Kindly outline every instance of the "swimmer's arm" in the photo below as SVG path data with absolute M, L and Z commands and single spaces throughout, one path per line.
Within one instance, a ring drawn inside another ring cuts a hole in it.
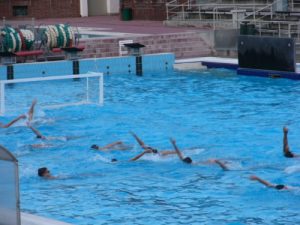
M 176 141 L 174 139 L 170 138 L 170 140 L 174 148 L 176 153 L 181 160 L 185 159 L 184 158 L 182 154 L 176 144 Z
M 211 161 L 219 165 L 223 170 L 228 171 L 229 170 L 227 166 L 225 165 L 226 164 L 216 159 L 215 159 Z
M 34 108 L 37 102 L 37 100 L 35 99 L 33 100 L 28 112 L 28 120 L 29 122 L 32 121 L 34 112 Z
M 145 144 L 144 143 L 135 133 L 131 132 L 130 132 L 139 144 L 142 148 L 145 148 Z
M 272 184 L 258 177 L 253 175 L 254 176 L 250 176 L 251 181 L 252 180 L 255 180 L 259 182 L 268 187 L 272 187 L 272 188 L 276 187 Z
M 10 122 L 6 124 L 0 124 L 0 127 L 5 128 L 7 128 L 11 126 L 15 123 L 21 119 L 25 119 L 27 117 L 25 115 L 22 115 L 18 116 L 18 117 L 14 119 Z
M 138 155 L 131 159 L 129 160 L 131 161 L 135 161 L 141 158 L 145 153 L 146 152 L 143 152 L 139 154 Z
M 146 150 L 136 156 L 133 158 L 129 160 L 131 161 L 135 161 L 141 158 L 141 157 L 147 153 L 152 153 L 152 150 Z
M 42 139 L 46 139 L 46 137 L 40 133 L 37 129 L 33 127 L 28 123 L 27 125 L 36 135 L 36 136 L 41 138 Z

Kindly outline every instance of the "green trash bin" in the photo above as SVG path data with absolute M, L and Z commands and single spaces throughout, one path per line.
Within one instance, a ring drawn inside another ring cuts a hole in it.
M 240 24 L 240 35 L 248 35 L 248 24 L 247 23 L 244 23 Z
M 123 21 L 127 21 L 132 20 L 132 9 L 130 8 L 123 8 L 122 11 L 122 17 L 121 17 Z

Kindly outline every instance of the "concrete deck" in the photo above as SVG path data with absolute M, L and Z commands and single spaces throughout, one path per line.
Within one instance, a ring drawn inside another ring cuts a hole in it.
M 38 216 L 22 212 L 21 215 L 21 225 L 71 225 L 71 224 L 55 220 L 50 219 L 43 217 Z
M 68 23 L 73 26 L 81 27 L 85 27 L 104 28 L 109 30 L 112 32 L 120 32 L 140 34 L 162 34 L 179 33 L 199 30 L 199 28 L 187 27 L 168 27 L 163 24 L 163 21 L 146 21 L 142 20 L 122 21 L 120 20 L 119 16 L 97 16 L 93 17 L 89 17 L 67 18 L 57 18 L 39 19 L 35 20 L 35 26 L 41 25 L 45 25 L 61 23 Z M 9 23 L 14 24 L 18 24 L 31 23 L 30 18 L 26 21 L 22 20 L 6 21 Z

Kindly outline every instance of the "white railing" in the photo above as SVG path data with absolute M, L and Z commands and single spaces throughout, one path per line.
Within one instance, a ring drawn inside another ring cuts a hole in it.
M 190 18 L 196 17 L 197 20 L 204 20 L 204 15 L 212 15 L 213 19 L 214 20 L 219 18 L 223 15 L 228 14 L 226 15 L 231 15 L 231 10 L 245 10 L 246 14 L 253 14 L 254 12 L 266 7 L 266 5 L 257 3 L 251 4 L 215 4 L 217 3 L 209 4 L 192 4 L 189 2 L 182 4 L 177 4 L 176 0 L 166 3 L 167 20 L 177 19 L 180 20 L 187 20 Z
M 266 6 L 253 12 L 253 13 L 247 15 L 244 19 L 247 20 L 251 18 L 253 19 L 251 20 L 262 20 L 267 17 L 271 19 L 273 19 L 273 17 L 276 11 L 277 5 L 283 0 L 277 0 L 273 2 L 273 3 Z
M 300 2 L 299 1 L 289 0 L 289 9 L 292 11 L 296 10 L 299 11 L 300 9 Z
M 300 22 L 282 21 L 262 20 L 255 20 L 257 21 L 249 20 L 243 20 L 243 22 L 250 23 L 254 25 L 258 33 L 258 35 L 263 36 L 269 35 L 270 36 L 287 37 L 296 39 L 300 40 Z

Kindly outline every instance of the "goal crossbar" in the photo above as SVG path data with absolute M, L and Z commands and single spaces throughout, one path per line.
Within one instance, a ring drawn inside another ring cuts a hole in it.
M 87 79 L 86 86 L 87 92 L 88 94 L 89 85 L 88 78 L 94 78 L 98 77 L 99 79 L 99 99 L 98 104 L 102 105 L 104 101 L 104 90 L 103 77 L 103 73 L 86 73 L 88 74 L 69 75 L 55 76 L 51 76 L 32 78 L 24 78 L 8 80 L 0 80 L 0 114 L 4 116 L 5 110 L 5 85 L 8 84 L 18 83 L 33 82 L 40 81 L 38 82 L 44 81 L 59 80 L 70 79 L 85 78 Z M 87 101 L 89 100 L 89 96 L 87 93 L 86 99 L 87 97 Z M 65 104 L 66 107 L 70 104 Z

